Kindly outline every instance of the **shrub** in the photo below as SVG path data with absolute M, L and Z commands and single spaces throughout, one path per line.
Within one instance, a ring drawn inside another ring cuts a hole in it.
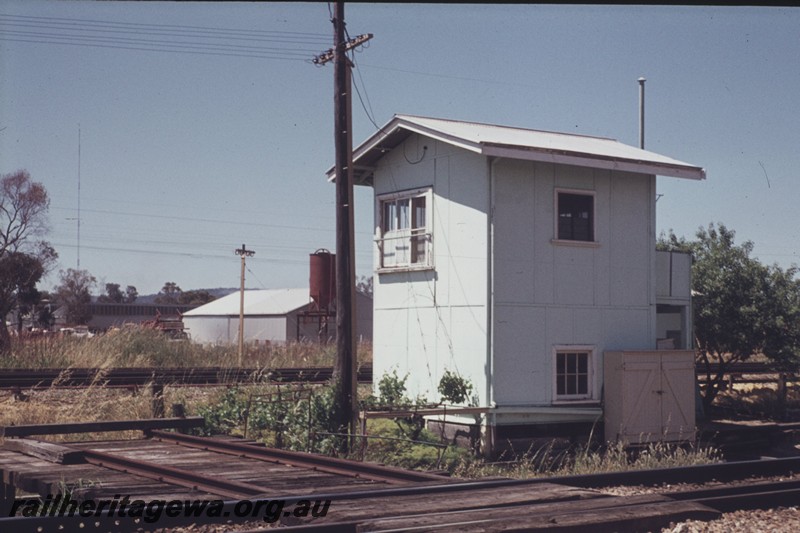
M 443 400 L 455 404 L 462 404 L 468 400 L 474 388 L 470 380 L 468 380 L 455 373 L 452 373 L 446 369 L 441 378 L 438 386 L 438 390 Z
M 408 373 L 402 378 L 399 377 L 395 368 L 391 375 L 384 373 L 378 384 L 379 397 L 378 402 L 381 406 L 388 407 L 402 407 L 411 405 L 411 401 L 407 396 L 406 382 L 408 378 Z

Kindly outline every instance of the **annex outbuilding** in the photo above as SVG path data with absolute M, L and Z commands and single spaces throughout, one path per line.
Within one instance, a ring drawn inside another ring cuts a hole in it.
M 244 294 L 244 335 L 246 343 L 270 343 L 302 340 L 313 341 L 325 341 L 335 338 L 335 317 L 327 317 L 332 321 L 329 328 L 325 327 L 324 317 L 314 315 L 308 319 L 304 318 L 312 305 L 309 288 L 246 290 Z M 236 344 L 238 340 L 240 308 L 240 292 L 235 292 L 182 314 L 184 327 L 192 341 L 207 344 Z M 358 293 L 356 302 L 357 312 L 357 338 L 363 340 L 372 339 L 372 303 L 369 297 Z

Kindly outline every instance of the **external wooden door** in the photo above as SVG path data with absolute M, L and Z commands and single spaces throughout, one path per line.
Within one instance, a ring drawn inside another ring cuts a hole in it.
M 621 439 L 631 443 L 643 442 L 685 440 L 694 439 L 694 354 L 690 351 L 651 351 L 647 352 L 606 352 L 604 368 L 605 429 L 606 441 Z

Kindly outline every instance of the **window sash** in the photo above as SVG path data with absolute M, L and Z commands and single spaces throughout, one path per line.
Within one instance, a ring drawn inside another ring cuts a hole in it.
M 592 377 L 591 364 L 592 351 L 576 351 L 560 350 L 556 352 L 555 371 L 555 400 L 574 399 L 586 399 L 591 397 L 591 383 Z
M 557 240 L 566 240 L 594 242 L 594 195 L 574 192 L 557 191 Z
M 380 222 L 381 234 L 378 240 L 380 263 L 380 268 L 397 268 L 421 266 L 430 266 L 431 258 L 431 233 L 427 226 L 429 218 L 427 209 L 429 204 L 428 198 L 430 194 L 429 190 L 422 193 L 413 193 L 406 195 L 393 195 L 380 200 L 382 220 Z

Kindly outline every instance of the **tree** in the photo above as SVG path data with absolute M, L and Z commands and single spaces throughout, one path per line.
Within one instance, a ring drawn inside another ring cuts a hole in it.
M 357 291 L 367 296 L 372 297 L 373 295 L 373 276 L 360 276 L 356 284 L 356 291 Z
M 125 293 L 125 303 L 134 303 L 138 297 L 138 292 L 135 286 L 127 285 Z
M 101 303 L 116 303 L 127 304 L 134 303 L 138 297 L 138 292 L 135 286 L 129 285 L 126 287 L 125 292 L 121 291 L 120 284 L 114 283 L 105 283 L 105 294 L 98 296 L 97 301 Z
M 724 384 L 724 377 L 732 363 L 746 360 L 759 353 L 782 366 L 797 368 L 800 352 L 800 283 L 794 279 L 797 269 L 784 270 L 777 266 L 766 266 L 750 256 L 754 245 L 749 240 L 738 246 L 734 242 L 735 232 L 722 224 L 710 224 L 707 229 L 701 228 L 697 231 L 695 242 L 676 237 L 673 232 L 659 238 L 658 249 L 689 252 L 693 254 L 692 275 L 692 286 L 697 295 L 693 299 L 694 331 L 698 360 L 705 365 L 705 389 L 703 398 L 706 408 L 710 406 Z
M 37 298 L 36 284 L 55 262 L 57 255 L 54 249 L 47 243 L 36 239 L 47 231 L 47 213 L 49 206 L 49 199 L 45 188 L 41 183 L 33 182 L 28 171 L 21 170 L 0 177 L 0 268 L 0 354 L 7 354 L 10 350 L 10 336 L 6 326 L 6 316 L 22 302 L 23 306 L 31 305 Z
M 198 306 L 217 299 L 206 290 L 192 290 L 183 292 L 178 296 L 177 301 L 178 304 L 187 305 L 194 305 Z
M 86 270 L 70 269 L 59 271 L 60 283 L 55 289 L 56 298 L 60 305 L 65 308 L 65 317 L 67 324 L 75 325 L 86 324 L 92 317 L 89 307 L 91 300 L 91 292 L 97 280 Z
M 154 300 L 155 303 L 160 304 L 177 304 L 179 296 L 183 292 L 179 286 L 174 282 L 166 282 Z
M 41 261 L 34 256 L 20 252 L 7 252 L 0 257 L 0 318 L 3 322 L 0 326 L 0 353 L 5 354 L 9 352 L 11 341 L 8 329 L 5 323 L 5 317 L 17 307 L 22 307 L 18 311 L 17 315 L 20 322 L 26 307 L 36 303 L 40 297 L 35 287 L 45 272 Z M 21 321 L 19 327 L 21 331 Z
M 33 182 L 29 173 L 23 169 L 13 173 L 4 175 L 0 180 L 0 257 L 10 252 L 30 252 L 38 246 L 33 239 L 44 234 L 47 229 L 47 212 L 49 208 L 49 199 L 45 188 L 41 183 Z
M 115 283 L 105 283 L 105 289 L 106 293 L 98 297 L 97 301 L 101 303 L 123 303 L 125 299 L 125 295 L 120 289 L 120 285 Z

